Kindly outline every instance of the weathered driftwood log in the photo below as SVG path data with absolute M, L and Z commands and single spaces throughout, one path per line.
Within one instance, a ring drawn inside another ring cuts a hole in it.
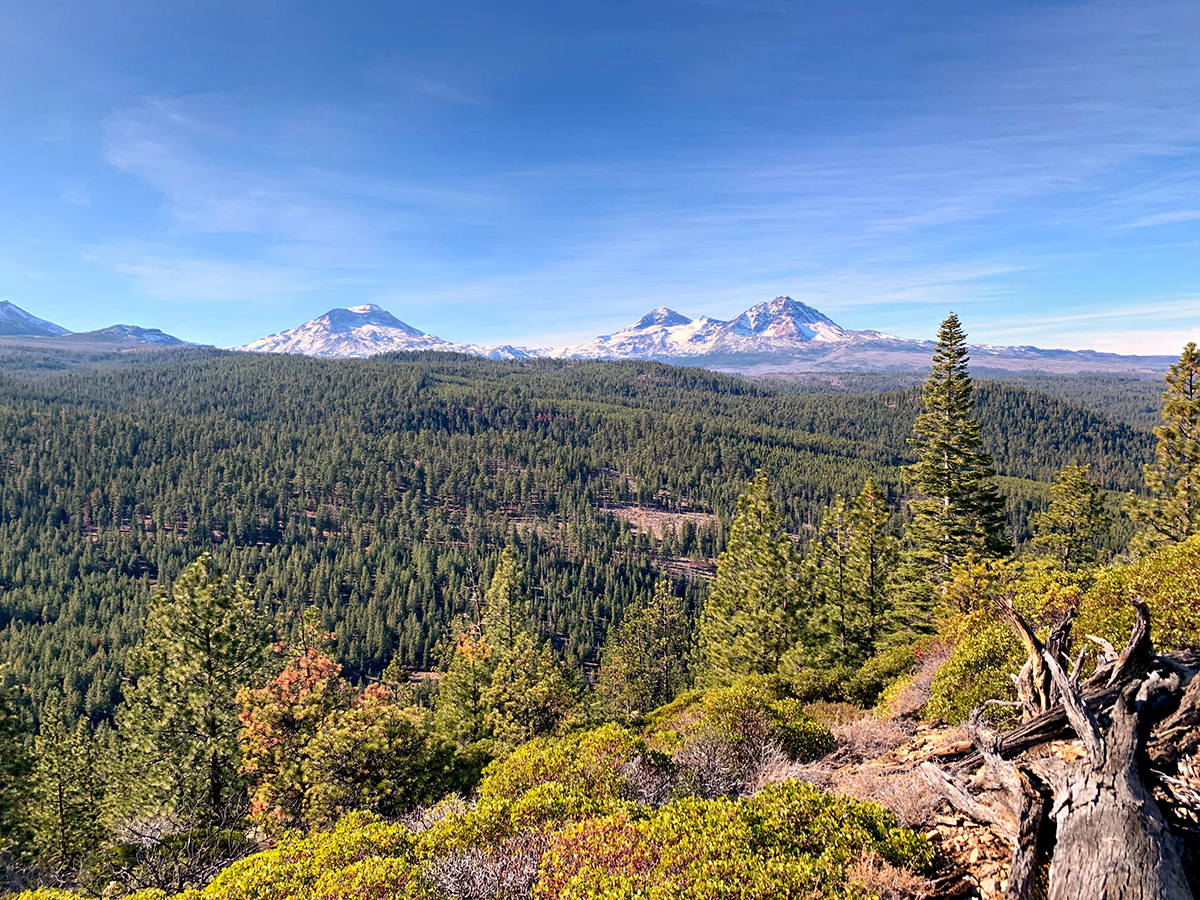
M 1119 657 L 1108 648 L 1094 674 L 1080 686 L 1081 654 L 1069 675 L 1065 670 L 1069 618 L 1055 628 L 1044 647 L 1010 606 L 1006 614 L 1031 656 L 1017 683 L 1027 722 L 999 738 L 982 725 L 976 709 L 964 727 L 976 750 L 947 771 L 927 762 L 921 768 L 926 778 L 958 811 L 991 826 L 1014 845 L 1007 897 L 1013 900 L 1045 896 L 1052 900 L 1190 900 L 1192 896 L 1180 842 L 1154 798 L 1152 787 L 1163 788 L 1182 750 L 1200 742 L 1194 731 L 1200 719 L 1200 683 L 1194 654 L 1156 656 L 1151 645 L 1148 609 L 1135 599 L 1136 620 L 1129 641 Z M 1082 748 L 1081 759 L 1047 752 L 1020 755 L 1050 741 L 1074 734 Z M 1148 769 L 1151 757 L 1157 759 L 1153 772 Z

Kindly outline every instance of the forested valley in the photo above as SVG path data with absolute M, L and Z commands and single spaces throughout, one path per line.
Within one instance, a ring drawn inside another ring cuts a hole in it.
M 990 887 L 954 868 L 949 847 L 924 828 L 944 803 L 963 813 L 960 762 L 974 745 L 992 762 L 991 730 L 1020 728 L 1066 707 L 1083 678 L 1145 676 L 1115 662 L 1125 642 L 1175 678 L 1155 718 L 1188 735 L 1200 624 L 1192 605 L 1200 578 L 1200 366 L 1191 347 L 1171 370 L 1152 433 L 1138 395 L 1111 379 L 1017 384 L 970 377 L 963 332 L 951 316 L 924 384 L 868 392 L 743 378 L 648 362 L 498 361 L 435 352 L 333 360 L 192 350 L 73 358 L 10 353 L 0 377 L 0 833 L 7 890 L 40 900 L 88 895 L 256 900 L 374 897 L 884 897 L 1034 895 L 1021 840 Z M 915 771 L 848 786 L 829 773 L 892 752 L 930 722 L 964 728 L 919 789 Z M 1161 881 L 1180 884 L 1200 831 L 1188 832 L 1186 795 L 1161 800 L 1173 835 Z M 1189 777 L 1190 736 L 1156 757 L 1170 784 Z M 1044 847 L 1028 867 L 1058 883 Z

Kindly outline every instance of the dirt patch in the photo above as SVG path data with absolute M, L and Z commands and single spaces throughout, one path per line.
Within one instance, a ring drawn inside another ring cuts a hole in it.
M 661 539 L 665 529 L 668 525 L 677 532 L 683 523 L 690 521 L 699 529 L 702 525 L 718 522 L 717 517 L 713 514 L 697 512 L 671 512 L 661 509 L 633 506 L 609 506 L 606 511 L 628 521 L 636 532 L 649 532 L 657 539 Z

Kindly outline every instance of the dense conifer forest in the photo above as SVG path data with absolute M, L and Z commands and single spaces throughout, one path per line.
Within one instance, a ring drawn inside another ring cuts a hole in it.
M 1138 399 L 1109 380 L 1013 384 L 972 378 L 962 326 L 951 314 L 921 385 L 848 375 L 842 383 L 756 380 L 646 362 L 496 361 L 434 352 L 334 361 L 196 350 L 115 355 L 9 352 L 0 378 L 0 890 L 30 900 L 75 900 L 81 895 L 182 900 L 757 897 L 1033 896 L 1039 877 L 1054 891 L 1091 880 L 1087 813 L 1059 815 L 1058 870 L 1038 837 L 1055 794 L 1092 771 L 1064 766 L 1044 786 L 1017 754 L 1074 734 L 1099 767 L 1107 741 L 1148 741 L 1152 763 L 1126 772 L 1130 789 L 1156 792 L 1155 821 L 1113 794 L 1110 811 L 1157 862 L 1146 882 L 1188 891 L 1188 861 L 1200 858 L 1189 779 L 1200 748 L 1200 628 L 1193 603 L 1200 581 L 1200 358 L 1191 344 L 1168 373 L 1154 432 L 1118 416 Z M 1005 849 L 981 877 L 940 809 L 993 824 Z M 1020 796 L 972 799 L 964 779 L 972 748 Z M 989 803 L 1024 809 L 1020 835 Z M 1121 711 L 1139 689 L 1163 702 Z M 1095 645 L 1071 647 L 1073 622 Z
M 393 661 L 410 670 L 437 669 L 452 629 L 511 534 L 525 559 L 536 621 L 575 672 L 596 661 L 608 627 L 630 603 L 649 595 L 660 571 L 669 572 L 693 607 L 700 603 L 738 495 L 758 468 L 768 472 L 788 530 L 803 542 L 834 494 L 854 494 L 872 476 L 898 508 L 909 434 L 921 402 L 918 388 L 879 394 L 816 395 L 777 391 L 730 376 L 652 363 L 495 362 L 451 355 L 419 354 L 350 361 L 196 352 L 137 356 L 64 375 L 9 373 L 0 382 L 0 455 L 5 473 L 0 499 L 0 653 L 9 663 L 8 682 L 62 691 L 65 710 L 100 723 L 119 701 L 123 651 L 136 639 L 152 584 L 169 583 L 199 553 L 209 551 L 231 572 L 250 581 L 260 601 L 283 626 L 311 602 L 337 636 L 335 656 L 354 678 L 377 677 Z M 1028 539 L 1030 513 L 1044 507 L 1055 471 L 1074 459 L 1089 465 L 1102 486 L 1121 493 L 1135 487 L 1153 446 L 1150 434 L 1036 391 L 985 381 L 978 390 L 980 428 L 1004 478 L 1010 530 L 1018 544 Z M 616 510 L 644 507 L 673 514 L 658 534 L 634 530 Z

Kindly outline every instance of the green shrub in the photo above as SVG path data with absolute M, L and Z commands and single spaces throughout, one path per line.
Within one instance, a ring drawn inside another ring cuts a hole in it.
M 988 699 L 1015 699 L 1015 691 L 1010 675 L 1018 672 L 1025 659 L 1025 652 L 1009 625 L 997 621 L 989 611 L 981 610 L 966 615 L 956 629 L 960 636 L 950 657 L 933 678 L 929 701 L 925 707 L 925 715 L 930 718 L 940 718 L 953 724 L 963 721 L 973 708 Z
M 776 734 L 784 750 L 791 758 L 801 761 L 810 761 L 825 755 L 834 749 L 835 742 L 831 729 L 824 723 L 817 720 L 805 711 L 803 702 L 794 698 L 785 698 L 771 704 L 769 709 L 776 726 Z
M 841 702 L 846 700 L 845 686 L 855 677 L 855 668 L 848 666 L 833 666 L 825 668 L 806 667 L 796 670 L 789 680 L 790 693 L 796 698 L 807 703 L 820 701 Z
M 622 798 L 631 792 L 622 771 L 624 764 L 648 752 L 637 734 L 612 723 L 597 729 L 561 737 L 536 739 L 523 745 L 507 758 L 493 762 L 485 770 L 475 807 L 446 817 L 420 835 L 420 852 L 425 857 L 447 849 L 492 848 L 522 831 L 542 831 L 571 821 L 612 813 L 630 807 Z
M 846 683 L 844 691 L 844 699 L 865 709 L 875 706 L 879 697 L 888 686 L 912 672 L 916 662 L 912 646 L 904 646 L 881 652 L 867 660 Z
M 1196 603 L 1200 595 L 1200 534 L 1188 540 L 1143 557 L 1133 564 L 1125 567 L 1108 567 L 1100 572 L 1081 602 L 1075 630 L 1076 635 L 1094 634 L 1109 640 L 1119 652 L 1127 641 L 1135 618 L 1130 598 L 1139 596 L 1148 604 L 1151 617 L 1151 635 L 1155 647 L 1161 651 L 1177 649 L 1200 649 L 1200 606 Z
M 915 662 L 912 648 L 905 646 L 884 651 L 868 659 L 860 666 L 803 667 L 791 674 L 787 682 L 788 694 L 806 703 L 821 702 L 849 702 L 863 709 L 874 707 L 881 693 L 893 682 L 912 672 Z
M 820 757 L 832 749 L 834 742 L 829 728 L 806 713 L 801 700 L 791 695 L 789 682 L 776 676 L 752 676 L 725 688 L 691 692 L 665 707 L 647 716 L 646 734 L 649 745 L 670 754 L 694 736 L 704 732 L 714 735 L 727 744 L 735 759 L 752 756 L 769 742 L 778 742 L 792 758 L 806 761 Z
M 353 813 L 342 819 L 334 829 L 305 836 L 293 834 L 283 839 L 274 847 L 234 863 L 198 894 L 202 900 L 313 900 L 318 882 L 352 865 L 371 858 L 395 859 L 397 866 L 415 863 L 415 837 L 401 825 L 389 823 L 370 813 Z
M 636 821 L 625 814 L 583 821 L 556 834 L 546 854 L 534 896 L 542 898 L 660 900 L 701 896 L 707 900 L 784 898 L 798 896 L 847 900 L 869 897 L 863 886 L 848 882 L 848 869 L 857 861 L 874 853 L 895 865 L 923 873 L 932 864 L 932 846 L 922 837 L 897 826 L 894 816 L 881 807 L 823 793 L 811 786 L 793 781 L 771 786 L 748 800 L 681 800 Z

